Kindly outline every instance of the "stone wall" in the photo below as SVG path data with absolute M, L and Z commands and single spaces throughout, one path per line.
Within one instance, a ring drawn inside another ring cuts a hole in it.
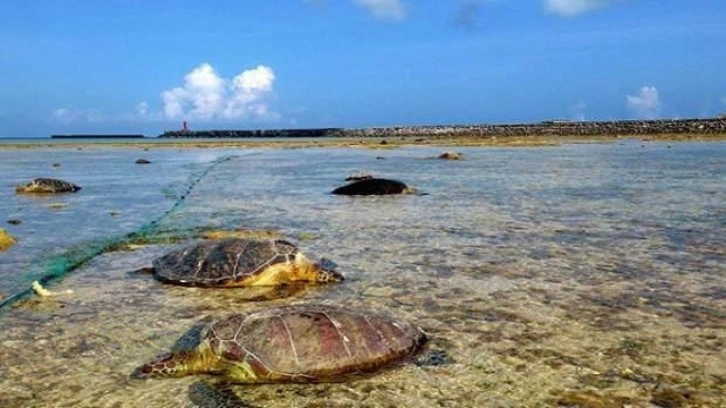
M 288 138 L 301 137 L 309 138 L 322 137 L 379 137 L 402 136 L 464 136 L 468 137 L 519 136 L 611 136 L 677 134 L 726 134 L 726 118 L 711 119 L 635 120 L 585 122 L 563 121 L 550 121 L 532 124 L 507 124 L 444 126 L 404 126 L 351 129 L 333 128 L 309 129 L 238 130 L 168 131 L 159 136 L 163 138 L 253 138 L 260 137 L 269 138 L 284 137 Z

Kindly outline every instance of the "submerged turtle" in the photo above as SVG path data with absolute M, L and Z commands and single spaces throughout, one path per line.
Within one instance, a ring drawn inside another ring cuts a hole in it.
M 381 178 L 368 178 L 366 179 L 358 180 L 335 189 L 330 193 L 337 195 L 380 195 L 413 193 L 415 190 L 410 188 L 401 181 Z
M 457 152 L 451 151 L 446 151 L 438 156 L 439 159 L 446 160 L 459 160 L 462 158 L 462 154 Z
M 18 185 L 15 189 L 16 193 L 37 194 L 46 194 L 69 193 L 76 192 L 82 188 L 72 183 L 57 179 L 47 178 L 36 178 L 29 183 L 22 185 Z
M 273 308 L 249 313 L 232 315 L 207 325 L 197 325 L 178 341 L 170 353 L 164 354 L 136 369 L 132 378 L 166 377 L 178 377 L 193 374 L 214 374 L 223 376 L 226 381 L 237 383 L 268 383 L 291 382 L 308 383 L 342 381 L 357 375 L 368 373 L 400 361 L 418 352 L 427 340 L 421 329 L 407 321 L 367 312 L 328 306 L 299 305 Z
M 156 279 L 164 282 L 189 286 L 210 287 L 273 286 L 299 281 L 326 283 L 342 281 L 344 276 L 333 270 L 334 264 L 330 261 L 324 259 L 317 263 L 311 261 L 300 252 L 294 244 L 280 239 L 259 240 L 243 238 L 231 238 L 215 241 L 206 241 L 176 250 L 154 260 L 152 268 L 145 268 L 139 271 L 153 274 Z

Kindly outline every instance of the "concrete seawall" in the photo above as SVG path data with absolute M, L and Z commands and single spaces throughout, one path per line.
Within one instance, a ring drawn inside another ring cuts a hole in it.
M 638 136 L 672 134 L 726 134 L 726 119 L 713 119 L 642 120 L 575 122 L 565 121 L 550 121 L 533 124 L 460 125 L 454 126 L 410 126 L 380 127 L 353 129 L 333 128 L 307 129 L 239 130 L 167 131 L 158 136 L 162 138 L 281 138 L 352 137 L 428 136 L 466 137 L 549 136 L 624 136 L 633 135 Z

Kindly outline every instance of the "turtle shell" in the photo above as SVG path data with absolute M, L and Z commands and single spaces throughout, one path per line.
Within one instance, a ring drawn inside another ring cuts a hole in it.
M 294 262 L 298 249 L 293 243 L 282 240 L 233 239 L 214 241 L 206 241 L 173 251 L 153 261 L 154 276 L 161 281 L 192 286 L 223 286 L 232 281 L 240 281 L 261 272 L 271 265 Z
M 24 185 L 20 185 L 16 187 L 16 192 L 21 193 L 30 193 L 47 194 L 66 193 L 75 192 L 81 189 L 81 187 L 69 182 L 62 180 L 50 178 L 37 178 Z
M 331 194 L 338 195 L 376 195 L 403 194 L 408 192 L 408 186 L 404 183 L 397 180 L 378 178 L 367 178 L 358 180 L 337 188 L 332 191 Z
M 306 382 L 341 381 L 353 375 L 368 373 L 401 360 L 415 353 L 427 341 L 424 333 L 415 325 L 407 321 L 369 312 L 328 306 L 301 305 L 274 308 L 252 313 L 232 315 L 211 324 L 202 335 L 202 341 L 208 342 L 211 352 L 225 360 L 225 366 L 234 367 L 235 363 L 250 365 L 241 371 L 253 374 L 244 378 L 234 377 L 234 368 L 227 373 L 230 380 L 241 382 Z

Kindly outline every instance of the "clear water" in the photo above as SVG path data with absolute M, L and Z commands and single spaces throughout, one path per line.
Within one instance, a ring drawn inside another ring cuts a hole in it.
M 128 272 L 144 266 L 174 245 L 155 245 L 98 256 L 50 289 L 74 293 L 24 301 L 0 315 L 0 407 L 49 406 L 197 406 L 200 377 L 140 382 L 127 378 L 135 367 L 166 349 L 199 318 L 279 304 L 324 303 L 391 312 L 413 320 L 431 334 L 433 347 L 445 349 L 455 362 L 441 367 L 418 367 L 409 363 L 368 378 L 341 384 L 234 386 L 228 388 L 252 406 L 483 406 L 500 407 L 576 405 L 605 406 L 647 406 L 667 398 L 707 406 L 723 406 L 726 393 L 726 295 L 726 143 L 643 144 L 631 141 L 618 144 L 590 144 L 535 148 L 461 148 L 465 161 L 433 160 L 445 147 L 424 147 L 377 150 L 332 148 L 288 149 L 201 149 L 98 147 L 79 150 L 56 147 L 0 151 L 0 217 L 21 219 L 21 225 L 4 225 L 19 243 L 0 255 L 0 291 L 7 294 L 25 286 L 51 255 L 131 232 L 168 211 L 196 178 L 218 157 L 234 157 L 210 170 L 180 205 L 161 221 L 161 228 L 277 229 L 309 255 L 333 258 L 347 279 L 343 284 L 312 289 L 289 298 L 259 302 L 245 301 L 236 290 L 204 290 L 168 286 Z M 404 180 L 427 195 L 361 198 L 338 197 L 327 194 L 349 175 L 362 172 Z M 52 198 L 16 197 L 11 186 L 36 176 L 58 176 L 83 186 L 80 193 Z M 133 164 L 141 156 L 153 161 L 148 167 Z

